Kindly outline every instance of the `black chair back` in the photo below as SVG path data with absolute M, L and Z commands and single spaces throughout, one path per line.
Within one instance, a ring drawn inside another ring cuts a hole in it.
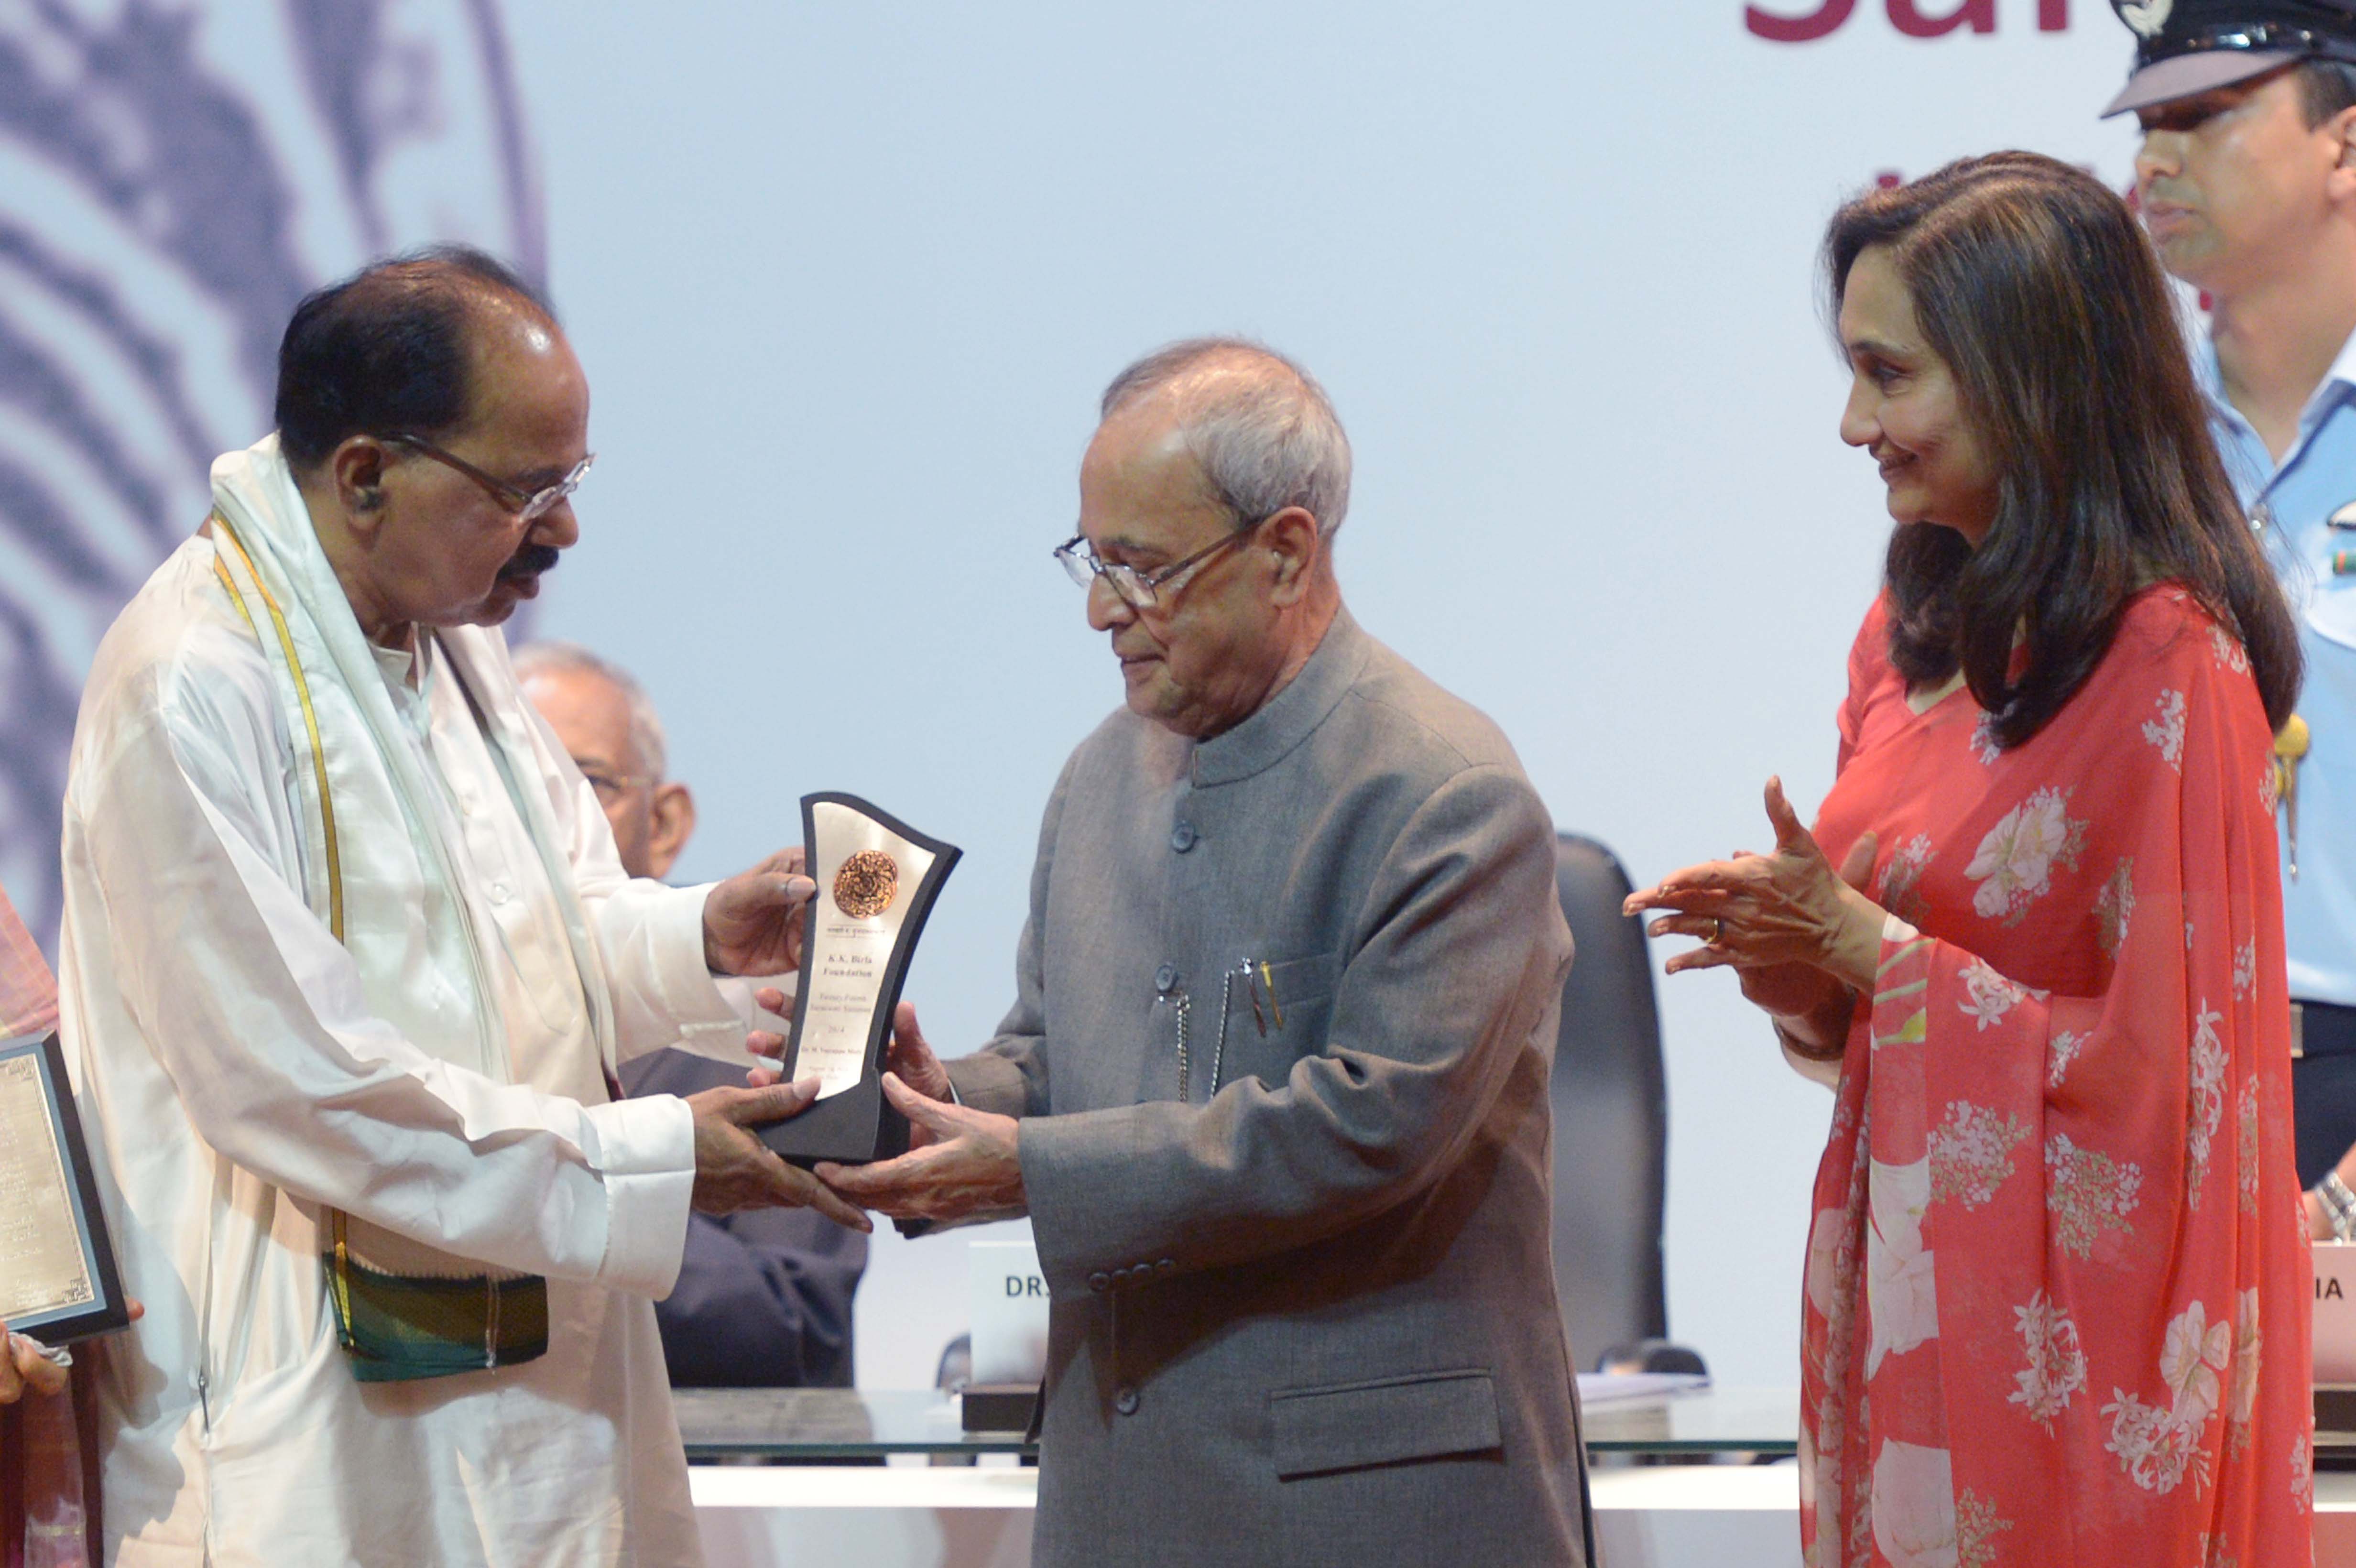
M 1665 1205 L 1666 1121 L 1665 1073 L 1653 976 L 1642 923 L 1620 913 L 1633 883 L 1611 850 L 1589 838 L 1565 833 L 1558 840 L 1558 880 L 1561 905 L 1576 944 L 1576 958 L 1565 987 L 1552 1078 L 1554 1215 L 1551 1244 L 1558 1293 L 1574 1357 L 1586 1367 L 1615 1347 L 1666 1335 L 1662 1235 Z

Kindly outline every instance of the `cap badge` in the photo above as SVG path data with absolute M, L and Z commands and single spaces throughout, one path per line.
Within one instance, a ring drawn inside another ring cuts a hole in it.
M 2141 37 L 2147 39 L 2157 37 L 2162 31 L 2173 9 L 2174 0 L 2114 0 L 2114 7 L 2126 24 Z

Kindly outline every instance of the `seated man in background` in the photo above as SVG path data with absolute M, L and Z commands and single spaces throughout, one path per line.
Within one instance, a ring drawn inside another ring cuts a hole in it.
M 1571 943 L 1558 901 L 1550 816 L 1496 726 L 1363 632 L 1342 604 L 1333 550 L 1348 497 L 1350 447 L 1322 389 L 1292 363 L 1251 344 L 1211 338 L 1164 348 L 1114 379 L 1080 473 L 1080 534 L 1057 551 L 1120 667 L 1128 699 L 1073 754 L 1048 804 L 1018 956 L 1018 998 L 993 1041 L 943 1069 L 903 1015 L 888 1093 L 918 1127 L 912 1153 L 857 1170 L 821 1163 L 819 1177 L 887 1214 L 944 1222 L 1029 1213 L 1052 1297 L 1034 1562 L 1045 1568 L 1161 1563 L 1571 1565 L 1588 1559 L 1573 1377 L 1549 1262 L 1549 1067 Z
M 867 1260 L 867 1237 L 809 1210 L 775 1209 L 691 1217 L 678 1284 L 655 1307 L 671 1381 L 676 1386 L 851 1386 L 853 1295 Z M 667 752 L 661 721 L 643 687 L 629 674 L 575 644 L 550 641 L 521 646 L 513 658 L 523 690 L 588 781 L 612 826 L 622 866 L 631 877 L 666 877 L 695 828 L 695 805 L 687 785 L 666 778 Z M 691 1093 L 744 1082 L 743 1071 L 710 1058 L 667 1048 L 626 1061 L 618 1073 L 627 1095 Z M 748 985 L 725 980 L 722 991 L 747 1013 L 755 1008 Z M 756 1029 L 782 1029 L 784 1020 L 763 1011 L 746 1020 Z

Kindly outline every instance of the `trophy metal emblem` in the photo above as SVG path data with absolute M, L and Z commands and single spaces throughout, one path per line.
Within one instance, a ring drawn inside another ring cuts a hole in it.
M 897 861 L 881 850 L 860 850 L 850 857 L 836 874 L 831 890 L 834 903 L 844 915 L 858 919 L 871 919 L 885 913 L 894 898 L 899 879 Z
M 819 888 L 805 912 L 804 949 L 784 1061 L 787 1082 L 815 1075 L 820 1080 L 819 1098 L 800 1115 L 759 1128 L 763 1142 L 788 1161 L 804 1166 L 824 1160 L 857 1164 L 893 1157 L 908 1148 L 909 1125 L 884 1096 L 881 1077 L 894 1015 L 918 937 L 960 849 L 920 833 L 856 795 L 825 791 L 802 797 L 801 805 L 809 872 Z

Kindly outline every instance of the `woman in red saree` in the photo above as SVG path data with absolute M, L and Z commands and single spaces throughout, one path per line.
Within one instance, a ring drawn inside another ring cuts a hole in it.
M 1670 969 L 1732 965 L 1794 1054 L 1839 1059 L 1837 1106 L 1816 1182 L 1805 1282 L 1801 1453 L 1804 1540 L 1811 1564 L 2254 1567 L 2310 1562 L 2309 1260 L 2294 1167 L 2271 731 L 2288 713 L 2300 675 L 2291 624 L 2212 452 L 2164 284 L 2132 215 L 2095 180 L 2047 159 L 1998 154 L 1855 201 L 1833 220 L 1826 268 L 1854 380 L 1842 433 L 1879 461 L 1896 520 L 1884 592 L 1857 637 L 1840 724 L 1839 776 L 1811 836 L 1770 782 L 1776 851 L 1689 868 L 1629 901 L 1675 912 L 1653 929 L 1706 939 Z

